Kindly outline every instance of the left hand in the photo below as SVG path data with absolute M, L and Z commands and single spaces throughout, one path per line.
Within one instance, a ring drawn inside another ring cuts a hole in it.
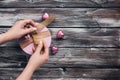
M 34 21 L 30 19 L 31 20 L 21 20 L 15 23 L 12 27 L 12 28 L 9 29 L 8 32 L 5 33 L 11 37 L 11 40 L 20 38 L 21 37 L 36 30 L 38 29 L 34 27 L 36 27 L 36 25 Z M 28 24 L 32 26 L 33 27 L 28 28 L 26 27 Z

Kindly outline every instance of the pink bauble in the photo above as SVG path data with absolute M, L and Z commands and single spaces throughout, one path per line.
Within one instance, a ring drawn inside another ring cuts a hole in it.
M 49 14 L 45 12 L 42 16 L 42 20 L 45 20 L 49 18 Z
M 52 54 L 56 54 L 58 51 L 58 47 L 54 45 L 51 47 Z
M 57 40 L 58 39 L 62 39 L 64 36 L 64 32 L 61 30 L 59 30 L 56 35 Z

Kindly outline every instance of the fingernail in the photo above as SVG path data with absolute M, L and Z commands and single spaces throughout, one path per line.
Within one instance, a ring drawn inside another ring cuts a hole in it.
M 40 39 L 39 45 L 41 46 L 42 44 L 42 40 Z
M 30 39 L 30 35 L 27 35 L 28 39 Z
M 37 28 L 33 28 L 34 31 L 38 29 Z
M 35 23 L 36 27 L 40 24 L 39 23 Z

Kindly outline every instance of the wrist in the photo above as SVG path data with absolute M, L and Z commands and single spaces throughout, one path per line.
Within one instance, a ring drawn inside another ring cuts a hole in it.
M 32 66 L 28 63 L 26 67 L 25 66 L 25 71 L 28 72 L 29 70 L 29 73 L 34 73 L 35 70 L 33 66 Z
M 13 40 L 13 36 L 8 32 L 7 32 L 3 34 L 7 41 L 9 41 Z
M 9 31 L 5 33 L 5 34 L 9 41 L 12 40 L 16 39 L 14 37 L 15 33 L 14 35 L 10 32 Z
M 16 80 L 30 80 L 34 72 L 34 69 L 33 71 L 32 67 L 27 64 L 27 65 L 23 71 L 20 75 Z
M 26 67 L 27 69 L 28 70 L 32 73 L 34 73 L 36 70 L 37 69 L 35 65 L 28 63 Z
M 0 44 L 2 44 L 11 40 L 11 38 L 7 32 L 5 33 L 0 34 L 0 39 L 1 37 L 0 41 Z

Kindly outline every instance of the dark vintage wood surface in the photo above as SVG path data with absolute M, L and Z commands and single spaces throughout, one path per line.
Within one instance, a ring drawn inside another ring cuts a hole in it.
M 120 25 L 120 0 L 0 0 L 0 33 L 6 32 L 16 21 L 23 19 L 32 19 L 36 21 L 36 22 L 40 22 L 41 20 L 41 16 L 43 12 L 53 13 L 56 14 L 56 19 L 52 24 L 48 26 L 52 34 L 52 44 L 58 45 L 59 49 L 58 54 L 54 55 L 50 54 L 50 58 L 49 62 L 44 65 L 36 71 L 32 78 L 34 80 L 120 80 Z M 0 80 L 14 80 L 22 71 L 27 63 L 29 56 L 24 53 L 20 48 L 17 40 L 16 40 L 9 42 L 0 46 Z M 63 30 L 65 34 L 65 38 L 62 40 L 56 40 L 55 36 L 56 32 L 60 29 Z
M 0 15 L 0 26 L 2 27 L 6 27 L 10 26 L 17 21 L 23 19 L 32 19 L 38 22 L 42 21 L 41 20 L 41 17 L 43 12 L 47 12 L 51 13 L 56 14 L 56 19 L 54 23 L 49 26 L 49 27 L 53 28 L 55 27 L 59 28 L 62 27 L 60 28 L 73 27 L 71 28 L 77 27 L 82 28 L 99 27 L 97 28 L 108 27 L 106 28 L 111 27 L 109 28 L 114 27 L 120 27 L 119 24 L 120 26 L 120 19 L 119 21 L 120 17 L 120 13 L 119 15 L 120 11 L 119 8 L 33 8 L 35 9 L 31 8 L 1 8 L 0 11 L 1 12 Z M 4 15 L 4 19 L 3 17 Z
M 62 8 L 67 7 L 71 8 L 72 7 L 76 8 L 87 7 L 93 7 L 91 8 L 96 7 L 102 7 L 106 8 L 113 7 L 120 7 L 119 2 L 120 4 L 120 1 L 118 0 L 8 0 L 10 1 L 6 0 L 1 0 L 0 3 L 1 6 L 0 7 L 4 8 L 2 7 L 9 7 L 7 8 L 12 7 L 23 7 L 21 8 L 25 7 L 29 8 L 27 7 L 41 7 L 39 8 L 47 7 L 51 7 L 52 8 L 57 7 Z M 51 5 L 52 4 L 54 5 Z

